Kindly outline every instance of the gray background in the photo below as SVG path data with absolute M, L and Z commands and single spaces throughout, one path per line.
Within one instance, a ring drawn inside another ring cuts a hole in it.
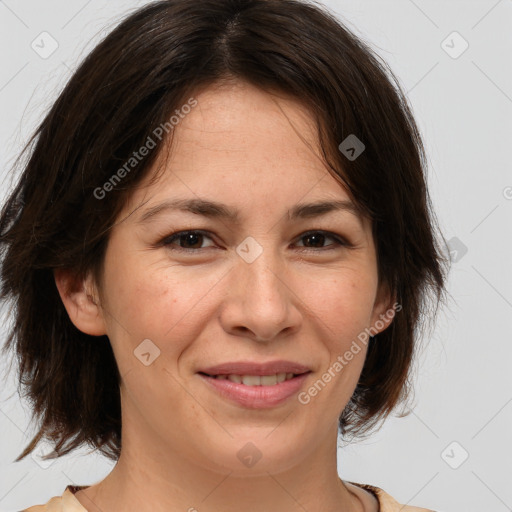
M 509 322 L 512 318 L 512 271 L 509 263 L 512 259 L 512 176 L 509 152 L 512 130 L 512 73 L 510 67 L 512 47 L 512 0 L 449 1 L 419 0 L 325 1 L 361 38 L 369 42 L 390 64 L 406 90 L 424 138 L 429 158 L 429 183 L 434 206 L 455 258 L 448 285 L 452 299 L 442 313 L 416 365 L 414 412 L 404 418 L 391 418 L 369 440 L 339 449 L 339 471 L 341 478 L 380 486 L 399 501 L 447 512 L 512 511 L 512 381 L 510 369 L 512 347 Z M 2 116 L 0 131 L 1 192 L 3 197 L 11 184 L 6 172 L 14 158 L 79 61 L 124 14 L 148 2 L 124 1 L 0 0 L 0 105 Z M 20 463 L 12 463 L 34 432 L 27 404 L 19 401 L 11 374 L 0 389 L 0 511 L 15 511 L 61 494 L 67 484 L 92 484 L 102 479 L 112 469 L 112 463 L 85 450 L 63 457 L 46 468 L 29 456 Z M 52 55 L 44 60 L 30 46 L 46 30 L 60 45 Z M 459 56 L 464 43 L 452 32 L 457 31 L 470 46 Z M 4 376 L 6 363 L 0 360 L 0 373 Z

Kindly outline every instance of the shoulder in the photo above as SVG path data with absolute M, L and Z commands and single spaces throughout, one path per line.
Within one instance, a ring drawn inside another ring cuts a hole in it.
M 68 485 L 62 495 L 53 497 L 45 504 L 39 505 L 35 505 L 25 509 L 20 512 L 87 512 L 73 494 L 77 491 L 87 486 L 74 486 Z
M 35 505 L 25 509 L 20 512 L 45 512 L 62 511 L 62 497 L 58 496 L 52 498 L 45 504 L 39 505 Z
M 39 505 L 35 505 L 23 510 L 22 512 L 54 512 L 63 510 L 62 507 L 62 496 L 57 496 L 52 498 L 45 504 Z
M 363 484 L 349 481 L 349 483 L 364 489 L 370 492 L 377 498 L 379 505 L 379 512 L 436 512 L 430 509 L 407 505 L 403 505 L 397 501 L 390 495 L 380 488 L 369 484 Z

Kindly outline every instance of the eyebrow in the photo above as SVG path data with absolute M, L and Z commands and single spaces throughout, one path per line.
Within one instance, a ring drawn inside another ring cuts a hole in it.
M 240 224 L 240 212 L 225 205 L 214 201 L 194 198 L 195 199 L 175 199 L 165 201 L 145 210 L 136 223 L 143 224 L 147 223 L 164 212 L 173 211 L 181 211 L 188 212 L 205 217 L 210 218 L 224 219 L 236 224 Z M 311 203 L 303 203 L 295 205 L 292 209 L 288 210 L 287 216 L 290 221 L 301 219 L 315 218 L 332 212 L 345 211 L 354 215 L 361 221 L 361 213 L 351 200 L 335 200 L 333 201 L 323 201 Z

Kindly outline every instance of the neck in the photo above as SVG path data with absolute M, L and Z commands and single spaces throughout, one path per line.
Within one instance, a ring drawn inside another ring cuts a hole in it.
M 129 432 L 123 431 L 122 455 L 112 472 L 101 482 L 77 493 L 76 497 L 89 512 L 118 512 L 135 509 L 139 512 L 156 512 L 172 510 L 196 511 L 255 512 L 278 510 L 282 512 L 323 512 L 327 510 L 341 512 L 366 512 L 360 494 L 349 489 L 338 476 L 336 460 L 336 438 L 317 447 L 299 464 L 278 473 L 265 471 L 251 476 L 250 472 L 243 477 L 231 470 L 217 471 L 206 468 L 189 456 L 184 456 L 176 451 L 163 449 L 163 443 L 146 446 L 142 446 L 130 442 Z
M 223 453 L 213 456 L 220 448 L 214 444 L 208 449 L 208 431 L 204 430 L 205 445 L 197 447 L 189 442 L 189 433 L 181 431 L 178 425 L 168 425 L 165 439 L 129 402 L 122 409 L 122 445 L 121 456 L 111 473 L 99 483 L 77 493 L 76 497 L 88 512 L 119 512 L 127 510 L 142 512 L 156 512 L 174 510 L 193 512 L 201 511 L 248 512 L 274 511 L 287 512 L 323 512 L 327 510 L 339 512 L 365 512 L 371 508 L 363 506 L 364 496 L 344 484 L 337 473 L 337 420 L 326 430 L 307 438 L 299 447 L 286 446 L 286 436 L 282 436 L 282 431 L 262 435 L 261 431 L 255 429 L 253 439 L 263 452 L 259 460 L 246 468 L 237 457 L 240 448 L 233 448 L 233 456 Z M 249 441 L 246 434 L 238 441 L 233 431 L 229 445 L 244 447 Z

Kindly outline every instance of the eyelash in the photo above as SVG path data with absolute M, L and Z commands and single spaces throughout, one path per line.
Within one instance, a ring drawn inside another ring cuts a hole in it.
M 212 247 L 194 249 L 190 248 L 175 247 L 171 247 L 173 242 L 183 236 L 191 234 L 197 234 L 205 236 L 208 238 L 213 239 L 207 231 L 199 230 L 186 230 L 184 231 L 178 231 L 164 237 L 159 244 L 164 246 L 170 250 L 175 251 L 189 253 L 197 252 L 203 249 L 207 249 Z M 351 247 L 351 244 L 339 236 L 327 231 L 319 230 L 312 230 L 304 233 L 298 238 L 300 239 L 317 234 L 325 235 L 328 238 L 332 238 L 336 243 L 323 248 L 303 248 L 302 252 L 316 252 L 320 251 L 333 250 L 340 247 Z M 338 247 L 330 247 L 333 245 Z

